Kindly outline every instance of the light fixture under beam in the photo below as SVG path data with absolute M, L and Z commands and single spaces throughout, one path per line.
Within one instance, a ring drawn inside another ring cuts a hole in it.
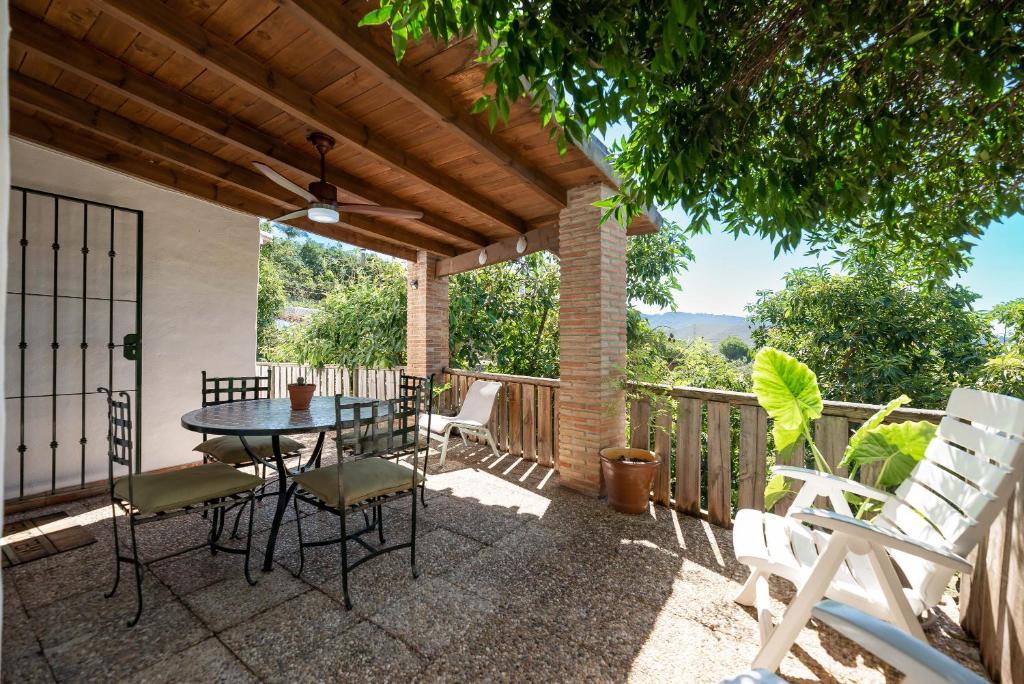
M 320 223 L 335 223 L 339 221 L 339 211 L 330 205 L 316 204 L 311 203 L 308 210 L 308 217 L 313 221 Z
M 478 263 L 482 266 L 486 264 L 488 256 L 486 249 L 481 249 L 479 255 L 478 259 Z
M 526 250 L 528 245 L 528 241 L 526 235 L 519 237 L 516 243 L 515 249 L 518 254 L 523 254 Z

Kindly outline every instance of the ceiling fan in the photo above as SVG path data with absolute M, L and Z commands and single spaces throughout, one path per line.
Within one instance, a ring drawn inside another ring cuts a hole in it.
M 340 212 L 403 219 L 422 219 L 422 212 L 367 204 L 338 204 L 337 199 L 338 188 L 325 180 L 325 154 L 335 146 L 335 139 L 323 133 L 313 132 L 306 137 L 320 154 L 320 180 L 310 183 L 307 190 L 286 178 L 261 162 L 253 162 L 254 166 L 272 181 L 307 201 L 308 208 L 289 213 L 272 220 L 280 222 L 305 216 L 318 223 L 338 223 L 340 219 Z

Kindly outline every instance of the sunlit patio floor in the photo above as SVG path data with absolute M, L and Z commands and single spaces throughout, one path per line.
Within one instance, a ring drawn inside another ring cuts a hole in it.
M 421 578 L 412 580 L 406 551 L 369 561 L 351 573 L 352 612 L 342 608 L 338 546 L 309 549 L 302 578 L 292 576 L 297 563 L 296 524 L 290 511 L 280 538 L 274 572 L 259 573 L 260 553 L 252 561 L 259 584 L 250 588 L 242 577 L 241 557 L 199 550 L 152 564 L 143 578 L 147 606 L 138 627 L 124 626 L 134 607 L 134 586 L 125 580 L 114 599 L 104 600 L 113 568 L 108 504 L 100 497 L 59 506 L 96 534 L 96 544 L 4 571 L 3 676 L 5 681 L 121 681 L 174 682 L 419 680 L 424 681 L 640 681 L 713 682 L 747 669 L 758 647 L 755 615 L 731 601 L 747 571 L 733 560 L 730 532 L 659 507 L 639 518 L 614 514 L 601 502 L 563 490 L 551 470 L 473 447 L 453 449 L 443 472 L 431 466 L 426 508 L 419 511 L 418 551 Z M 900 681 L 897 675 L 832 631 L 814 626 L 805 630 L 780 670 L 791 682 Z M 196 515 L 141 527 L 142 552 L 153 557 L 204 541 L 207 522 Z M 977 669 L 977 650 L 955 623 L 953 599 L 947 598 L 943 613 L 926 631 L 939 648 Z M 408 534 L 408 499 L 394 503 L 384 518 L 390 539 Z M 337 520 L 323 514 L 302 510 L 306 538 L 337 533 Z M 273 510 L 272 497 L 259 506 L 255 547 L 262 550 Z M 788 587 L 780 581 L 774 588 L 777 599 L 788 600 Z

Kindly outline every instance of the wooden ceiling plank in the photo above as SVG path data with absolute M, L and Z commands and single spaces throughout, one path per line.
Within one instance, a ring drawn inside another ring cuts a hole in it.
M 226 142 L 244 148 L 262 160 L 285 165 L 309 178 L 317 178 L 318 164 L 316 159 L 289 146 L 283 145 L 200 101 L 170 87 L 156 79 L 133 70 L 102 52 L 82 42 L 73 40 L 24 12 L 11 7 L 12 42 L 87 80 L 115 91 L 136 105 L 154 109 Z M 334 168 L 328 168 L 328 181 L 365 201 L 383 205 L 424 212 L 421 222 L 471 245 L 483 245 L 490 242 L 485 236 L 469 228 L 432 213 L 377 188 L 361 179 Z
M 98 5 L 133 28 L 159 37 L 201 64 L 250 89 L 314 128 L 322 130 L 364 150 L 401 171 L 409 174 L 453 199 L 470 207 L 515 231 L 526 232 L 526 224 L 517 215 L 442 173 L 423 161 L 406 155 L 394 142 L 376 135 L 361 123 L 346 116 L 333 107 L 298 87 L 294 82 L 201 26 L 191 23 L 158 2 L 139 3 L 132 0 L 96 0 Z
M 128 146 L 164 161 L 184 167 L 214 181 L 227 183 L 246 193 L 253 194 L 276 205 L 275 212 L 267 218 L 305 207 L 306 203 L 261 174 L 223 160 L 156 131 L 142 126 L 41 83 L 15 73 L 10 82 L 12 99 L 31 110 L 76 126 L 82 127 L 100 137 Z M 347 222 L 362 231 L 443 256 L 453 256 L 459 252 L 450 245 L 377 220 L 346 216 Z
M 16 108 L 11 111 L 11 135 L 112 169 L 141 180 L 257 217 L 276 211 L 272 205 L 245 197 L 233 189 L 220 187 L 196 179 L 188 175 L 122 153 L 78 134 L 50 125 Z M 288 222 L 303 230 L 406 260 L 415 260 L 416 251 L 387 241 L 370 237 L 360 232 L 333 225 L 319 224 L 306 220 Z
M 533 230 L 524 235 L 527 241 L 524 252 L 518 252 L 517 243 L 520 238 L 515 236 L 506 238 L 486 246 L 486 262 L 481 265 L 479 261 L 481 250 L 475 250 L 439 261 L 437 265 L 437 277 L 447 276 L 474 270 L 495 264 L 514 260 L 537 251 L 546 250 L 559 254 L 558 225 L 551 225 L 546 227 Z
M 420 75 L 409 72 L 398 63 L 390 52 L 381 49 L 365 31 L 361 30 L 337 3 L 314 0 L 281 0 L 285 8 L 299 15 L 325 40 L 398 95 L 411 102 L 430 118 L 442 124 L 475 150 L 508 169 L 516 176 L 558 208 L 565 207 L 566 191 L 559 184 L 523 159 L 511 148 L 498 142 L 481 126 L 481 121 L 463 109 L 453 107 L 449 99 L 431 89 Z

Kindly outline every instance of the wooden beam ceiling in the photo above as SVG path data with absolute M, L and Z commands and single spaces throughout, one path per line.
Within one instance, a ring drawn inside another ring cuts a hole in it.
M 21 110 L 21 105 L 16 102 L 11 112 L 11 135 L 110 168 L 144 181 L 246 213 L 255 215 L 272 213 L 277 210 L 274 205 L 254 199 L 232 188 L 217 186 L 187 173 L 182 173 L 121 152 L 84 136 L 47 123 Z M 296 227 L 357 246 L 411 261 L 416 259 L 416 251 L 387 241 L 371 237 L 344 227 L 319 224 L 307 220 L 294 222 Z
M 558 225 L 533 230 L 520 237 L 513 236 L 488 245 L 484 250 L 476 250 L 440 260 L 436 265 L 437 276 L 447 276 L 474 270 L 495 264 L 514 260 L 526 255 L 545 250 L 559 254 Z M 523 238 L 527 239 L 524 251 L 520 252 L 517 243 Z M 487 253 L 485 263 L 481 264 L 479 260 L 482 251 Z
M 366 30 L 358 28 L 342 7 L 341 2 L 323 2 L 319 0 L 278 0 L 286 9 L 299 17 L 324 40 L 399 96 L 413 103 L 429 118 L 454 133 L 477 151 L 488 156 L 523 180 L 543 198 L 556 208 L 564 208 L 566 204 L 566 191 L 556 182 L 491 135 L 472 115 L 460 108 L 453 106 L 450 99 L 437 94 L 417 75 L 399 65 L 391 53 L 377 45 L 367 34 Z
M 10 86 L 11 99 L 34 112 L 51 116 L 71 125 L 81 127 L 112 142 L 125 144 L 143 153 L 185 168 L 211 180 L 226 182 L 245 194 L 259 198 L 266 207 L 268 202 L 276 206 L 273 212 L 263 217 L 272 219 L 283 213 L 305 208 L 305 204 L 289 192 L 260 174 L 229 162 L 65 93 L 51 86 L 16 73 L 11 75 Z M 450 245 L 374 219 L 346 214 L 343 219 L 352 227 L 369 234 L 443 256 L 454 256 L 458 251 Z
M 311 179 L 319 178 L 318 160 L 264 134 L 198 100 L 168 86 L 157 79 L 135 70 L 87 44 L 64 34 L 43 22 L 12 6 L 11 17 L 13 43 L 94 84 L 108 89 L 229 144 L 235 145 L 272 164 L 286 167 Z M 429 227 L 452 236 L 466 247 L 484 246 L 488 243 L 487 238 L 479 233 L 405 201 L 339 169 L 327 167 L 327 180 L 359 200 L 388 206 L 424 212 L 420 222 Z
M 406 154 L 400 145 L 369 129 L 359 122 L 346 116 L 321 98 L 307 92 L 286 76 L 261 63 L 238 48 L 189 20 L 160 2 L 138 2 L 134 0 L 94 0 L 105 12 L 143 33 L 155 37 L 198 64 L 233 82 L 315 129 L 326 132 L 357 147 L 393 169 L 408 175 L 515 232 L 524 233 L 529 228 L 521 218 L 420 159 Z

